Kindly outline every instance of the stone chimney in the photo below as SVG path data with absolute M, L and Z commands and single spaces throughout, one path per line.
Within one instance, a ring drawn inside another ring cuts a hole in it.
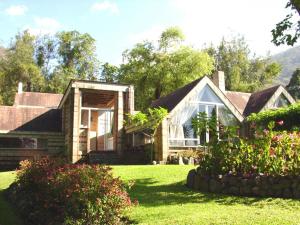
M 23 91 L 23 86 L 22 82 L 19 82 L 18 85 L 18 94 L 21 94 Z
M 222 71 L 216 71 L 212 76 L 212 82 L 223 92 L 225 92 L 225 79 L 224 72 Z

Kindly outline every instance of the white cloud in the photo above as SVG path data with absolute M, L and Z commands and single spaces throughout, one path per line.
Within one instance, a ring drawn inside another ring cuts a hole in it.
M 62 26 L 58 21 L 52 18 L 42 17 L 44 18 L 39 17 L 35 17 L 37 18 L 34 18 L 34 26 L 25 26 L 24 29 L 28 29 L 31 34 L 36 35 L 53 34 L 57 32 Z
M 10 6 L 10 7 L 5 9 L 5 13 L 8 15 L 13 16 L 20 16 L 25 14 L 28 9 L 25 5 L 12 5 L 14 6 Z
M 116 3 L 107 1 L 103 1 L 103 2 L 94 3 L 91 7 L 91 11 L 95 12 L 100 11 L 109 11 L 116 14 L 119 13 L 119 9 Z

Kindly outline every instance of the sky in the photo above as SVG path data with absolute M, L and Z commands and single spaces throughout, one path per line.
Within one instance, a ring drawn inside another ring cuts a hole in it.
M 52 0 L 0 0 L 0 45 L 8 46 L 12 39 L 17 33 L 27 29 L 33 34 L 54 34 L 59 31 L 76 30 L 83 33 L 88 33 L 96 40 L 97 54 L 101 61 L 119 65 L 122 61 L 122 52 L 133 47 L 136 43 L 146 40 L 154 41 L 158 39 L 162 31 L 171 26 L 177 26 L 181 28 L 186 38 L 186 44 L 200 49 L 209 44 L 217 45 L 223 37 L 228 40 L 237 36 L 244 36 L 252 52 L 259 56 L 279 53 L 289 47 L 283 46 L 277 47 L 271 43 L 271 31 L 278 22 L 282 20 L 289 11 L 285 7 L 287 0 L 158 0 Z

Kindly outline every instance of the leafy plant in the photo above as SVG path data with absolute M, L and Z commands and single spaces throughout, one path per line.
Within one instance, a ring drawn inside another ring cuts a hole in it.
M 12 201 L 18 208 L 21 215 L 27 224 L 41 224 L 45 225 L 56 224 L 81 225 L 112 224 L 123 224 L 123 210 L 132 204 L 126 190 L 125 186 L 121 180 L 113 177 L 110 167 L 97 165 L 71 165 L 45 158 L 36 162 L 22 161 L 20 170 L 17 174 L 17 180 L 10 188 L 10 197 Z
M 275 121 L 270 122 L 267 129 L 257 129 L 254 135 L 254 138 L 250 139 L 243 138 L 237 139 L 230 139 L 236 141 L 220 141 L 211 145 L 209 153 L 205 156 L 198 169 L 203 174 L 215 175 L 222 174 L 226 174 L 230 173 L 247 175 L 261 173 L 269 175 L 300 175 L 300 133 L 296 131 L 291 132 L 283 131 L 279 132 L 273 130 L 275 126 Z
M 157 129 L 165 117 L 167 116 L 168 112 L 167 110 L 161 107 L 158 108 L 148 109 L 147 113 L 144 113 L 140 112 L 136 114 L 132 115 L 128 114 L 128 119 L 126 122 L 127 126 L 144 126 L 144 129 L 150 131 L 149 134 L 151 138 L 152 147 L 151 156 L 151 160 L 152 162 L 154 149 L 153 150 L 154 138 L 155 134 L 156 136 Z
M 267 127 L 268 124 L 273 121 L 277 122 L 275 125 L 274 129 L 277 130 L 294 130 L 298 127 L 300 126 L 300 120 L 299 122 L 300 112 L 300 103 L 296 103 L 289 106 L 276 109 L 265 110 L 265 111 L 258 113 L 252 113 L 249 117 L 248 115 L 247 120 L 248 122 L 254 124 L 252 125 L 263 127 L 261 128 Z M 284 124 L 279 124 L 277 123 L 284 120 Z

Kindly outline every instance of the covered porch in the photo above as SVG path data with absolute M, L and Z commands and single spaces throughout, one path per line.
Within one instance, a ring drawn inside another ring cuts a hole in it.
M 99 155 L 107 154 L 122 156 L 123 146 L 123 127 L 124 117 L 133 110 L 133 106 L 134 96 L 133 87 L 129 85 L 114 84 L 110 84 L 98 82 L 86 81 L 73 81 L 69 87 L 69 93 L 66 93 L 60 105 L 63 110 L 63 129 L 66 139 L 66 146 L 72 162 L 77 162 L 83 157 L 91 154 L 91 153 Z

